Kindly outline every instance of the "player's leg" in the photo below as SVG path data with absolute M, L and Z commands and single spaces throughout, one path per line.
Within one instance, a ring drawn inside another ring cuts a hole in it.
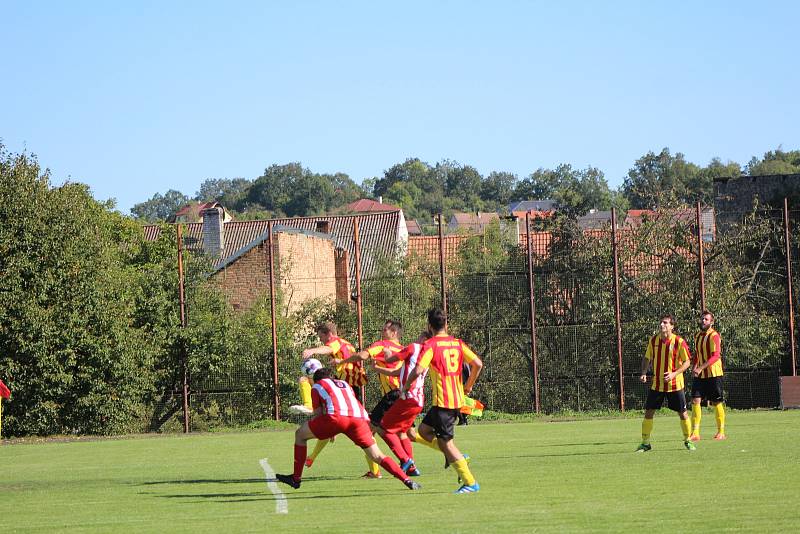
M 363 449 L 366 456 L 372 461 L 378 464 L 395 477 L 406 485 L 410 489 L 420 489 L 419 485 L 411 481 L 396 462 L 382 453 L 375 442 L 369 425 L 364 421 L 360 419 L 351 418 L 348 428 L 344 432 L 355 444 Z
M 327 445 L 334 440 L 330 439 L 324 439 L 316 441 L 315 447 L 310 455 L 308 455 L 306 462 L 306 467 L 311 467 L 318 456 Z
M 434 430 L 434 426 L 436 418 L 434 413 L 440 408 L 436 407 L 432 407 L 428 412 L 423 420 L 420 424 L 417 431 L 413 433 L 413 437 L 416 442 L 423 444 L 435 450 L 440 450 L 438 443 L 436 440 L 436 434 Z
M 686 449 L 692 451 L 696 450 L 696 447 L 690 438 L 691 434 L 691 421 L 687 409 L 684 390 L 667 393 L 668 407 L 672 410 L 678 413 L 682 433 L 684 440 L 684 445 Z
M 288 475 L 276 474 L 276 479 L 296 489 L 300 487 L 303 469 L 307 454 L 307 441 L 315 437 L 309 423 L 321 418 L 317 417 L 309 421 L 305 422 L 295 431 L 293 475 Z
M 645 405 L 645 413 L 641 428 L 641 442 L 637 449 L 637 452 L 646 452 L 652 449 L 650 441 L 654 423 L 654 415 L 656 410 L 660 408 L 663 403 L 664 393 L 649 389 Z
M 298 384 L 301 400 L 301 404 L 290 406 L 290 410 L 298 413 L 307 415 L 312 413 L 313 409 L 311 395 L 312 386 L 307 377 L 304 376 L 299 378 Z
M 692 388 L 692 413 L 691 420 L 692 426 L 691 437 L 692 441 L 700 441 L 700 426 L 702 415 L 702 406 L 701 406 L 703 395 L 704 397 L 702 383 L 703 379 L 699 378 L 694 378 Z
M 481 489 L 476 480 L 469 467 L 467 459 L 457 447 L 454 441 L 454 428 L 458 420 L 459 409 L 440 409 L 435 412 L 436 422 L 434 428 L 439 446 L 445 456 L 447 462 L 457 472 L 462 485 L 456 492 L 459 493 L 473 493 Z
M 717 433 L 714 437 L 715 440 L 722 440 L 726 439 L 725 428 L 725 415 L 722 377 L 718 376 L 710 379 L 709 396 L 714 407 L 717 426 Z

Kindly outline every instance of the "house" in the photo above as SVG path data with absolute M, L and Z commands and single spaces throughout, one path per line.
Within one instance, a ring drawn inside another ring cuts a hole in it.
M 610 229 L 612 225 L 612 210 L 598 210 L 592 209 L 586 214 L 577 218 L 576 221 L 579 227 L 584 230 L 595 230 Z M 618 217 L 617 219 L 618 227 L 620 222 Z
M 679 221 L 695 228 L 697 215 L 695 208 L 685 208 L 681 209 L 662 210 L 658 212 L 646 209 L 640 210 L 628 210 L 623 227 L 629 229 L 635 229 L 641 226 L 647 219 L 654 220 L 662 217 L 666 217 L 670 220 L 675 221 Z M 701 209 L 700 216 L 701 234 L 704 242 L 711 242 L 715 240 L 716 233 L 715 210 L 711 207 L 706 207 Z
M 187 249 L 197 252 L 203 252 L 214 260 L 212 279 L 223 287 L 230 303 L 237 309 L 246 309 L 262 294 L 269 289 L 268 253 L 269 223 L 273 223 L 273 253 L 279 285 L 285 292 L 290 310 L 311 297 L 335 297 L 338 301 L 349 302 L 356 280 L 356 242 L 358 242 L 360 257 L 360 274 L 362 279 L 371 276 L 378 268 L 381 260 L 407 251 L 408 233 L 402 211 L 387 211 L 358 215 L 337 215 L 246 221 L 224 220 L 224 211 L 220 205 L 203 211 L 203 223 L 191 223 L 184 225 L 184 243 Z M 161 232 L 161 226 L 149 225 L 144 227 L 145 239 L 156 240 Z
M 233 217 L 218 202 L 212 201 L 210 202 L 194 203 L 183 206 L 171 217 L 166 221 L 170 223 L 188 223 L 203 222 L 202 212 L 207 209 L 216 208 L 222 208 L 224 215 L 224 222 L 230 221 Z
M 494 212 L 490 213 L 468 213 L 454 212 L 447 225 L 447 232 L 451 234 L 478 233 L 482 232 L 484 228 L 492 223 L 500 220 L 499 214 Z
M 402 209 L 400 207 L 383 203 L 382 197 L 379 197 L 378 201 L 362 198 L 345 206 L 342 211 L 348 213 L 370 213 L 392 211 L 397 211 Z
M 421 228 L 416 220 L 412 219 L 407 221 L 407 228 L 409 236 L 421 236 L 422 234 Z

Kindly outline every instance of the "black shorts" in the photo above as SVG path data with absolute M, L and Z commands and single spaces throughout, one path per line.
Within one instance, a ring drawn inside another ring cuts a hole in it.
M 722 376 L 715 377 L 702 378 L 696 377 L 693 380 L 692 389 L 691 398 L 704 398 L 709 401 L 716 403 L 724 401 L 723 390 L 723 383 Z
M 452 440 L 454 436 L 454 426 L 458 419 L 459 409 L 447 409 L 434 406 L 428 411 L 423 420 L 422 423 L 432 427 L 437 438 L 448 440 Z
M 375 426 L 380 426 L 380 423 L 385 413 L 394 403 L 400 397 L 400 390 L 398 389 L 391 390 L 383 396 L 370 413 L 370 421 Z
M 645 408 L 649 410 L 655 410 L 660 409 L 666 397 L 668 408 L 679 413 L 685 412 L 687 408 L 684 391 L 682 390 L 671 392 L 661 392 L 650 389 L 648 392 Z

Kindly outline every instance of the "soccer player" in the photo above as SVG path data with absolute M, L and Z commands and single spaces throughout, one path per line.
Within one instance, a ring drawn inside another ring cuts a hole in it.
M 692 396 L 692 441 L 700 441 L 701 402 L 704 397 L 714 407 L 715 411 L 717 427 L 717 433 L 714 437 L 715 440 L 726 440 L 725 427 L 725 417 L 723 391 L 723 374 L 721 354 L 721 336 L 714 328 L 714 315 L 705 309 L 701 314 L 700 325 L 700 331 L 696 334 L 693 373 Z
M 424 379 L 427 374 L 427 369 L 426 368 L 410 386 L 404 398 L 396 400 L 383 415 L 379 422 L 377 431 L 397 457 L 401 464 L 402 469 L 411 476 L 417 476 L 421 474 L 413 459 L 413 449 L 408 433 L 413 426 L 415 419 L 422 411 L 424 404 Z M 379 366 L 379 360 L 373 360 L 373 369 L 382 375 L 398 378 L 399 383 L 405 384 L 408 377 L 415 368 L 423 352 L 423 346 L 430 337 L 429 331 L 423 331 L 416 342 L 412 343 L 399 352 L 392 355 L 388 349 L 384 349 L 385 359 L 390 365 L 396 360 L 400 364 L 400 368 Z
M 316 356 L 328 356 L 330 362 L 335 369 L 336 378 L 345 381 L 356 391 L 360 391 L 360 387 L 366 384 L 366 376 L 361 360 L 333 365 L 333 362 L 345 360 L 354 354 L 355 350 L 352 344 L 338 336 L 336 323 L 331 322 L 325 322 L 317 325 L 316 332 L 322 345 L 316 347 L 305 349 L 302 354 L 304 360 Z M 331 440 L 324 439 L 318 441 L 314 449 L 307 459 L 307 467 L 311 466 L 319 454 Z M 378 470 L 366 459 L 371 471 Z M 303 399 L 305 404 L 308 399 Z
M 470 393 L 479 375 L 483 365 L 480 359 L 464 342 L 447 334 L 447 317 L 441 308 L 433 308 L 428 313 L 428 328 L 432 336 L 424 346 L 424 351 L 417 365 L 404 382 L 401 389 L 401 399 L 407 398 L 410 390 L 424 370 L 430 368 L 433 391 L 432 406 L 419 426 L 416 440 L 443 451 L 448 466 L 452 464 L 463 484 L 454 493 L 463 494 L 478 492 L 480 488 L 468 465 L 467 460 L 455 445 L 454 439 L 454 427 L 466 394 Z M 462 381 L 462 365 L 465 360 L 470 364 L 472 371 L 466 386 Z
M 653 371 L 652 384 L 646 400 L 644 419 L 642 423 L 642 441 L 636 452 L 646 452 L 652 449 L 650 437 L 654 423 L 653 419 L 655 411 L 661 407 L 665 398 L 670 409 L 678 413 L 684 438 L 684 447 L 693 452 L 696 448 L 690 437 L 691 428 L 685 400 L 683 372 L 690 367 L 690 352 L 684 339 L 674 333 L 675 319 L 670 315 L 663 315 L 660 322 L 660 332 L 650 338 L 641 366 L 640 382 L 647 383 L 647 373 L 652 364 Z
M 365 452 L 373 461 L 379 464 L 411 490 L 421 489 L 420 485 L 410 479 L 395 461 L 381 453 L 372 435 L 366 411 L 356 397 L 352 387 L 345 381 L 333 378 L 331 369 L 322 367 L 313 374 L 312 401 L 314 408 L 313 417 L 301 425 L 295 433 L 294 458 L 294 469 L 292 474 L 276 474 L 277 480 L 296 489 L 300 488 L 307 452 L 307 441 L 313 438 L 320 440 L 329 439 L 336 435 L 343 433 Z
M 398 369 L 403 364 L 399 361 L 388 365 L 384 359 L 384 350 L 392 354 L 401 351 L 404 347 L 399 343 L 402 335 L 402 323 L 392 320 L 387 320 L 382 327 L 380 340 L 375 342 L 365 349 L 345 359 L 340 360 L 335 358 L 330 361 L 336 366 L 356 362 L 361 363 L 370 359 L 380 362 L 388 366 L 390 370 Z M 383 415 L 399 397 L 399 377 L 386 374 L 379 374 L 382 397 L 370 413 L 370 423 L 374 432 L 378 432 Z M 368 461 L 369 469 L 362 478 L 381 478 L 380 471 L 377 464 Z

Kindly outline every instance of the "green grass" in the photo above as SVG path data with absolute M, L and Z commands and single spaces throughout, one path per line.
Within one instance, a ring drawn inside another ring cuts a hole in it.
M 797 441 L 800 411 L 730 412 L 727 442 L 713 442 L 714 417 L 704 412 L 704 436 L 695 453 L 684 450 L 676 415 L 656 417 L 652 452 L 633 453 L 639 439 L 640 419 L 626 418 L 553 422 L 541 421 L 480 424 L 457 428 L 457 444 L 472 456 L 472 468 L 483 488 L 479 494 L 459 496 L 450 493 L 457 487 L 454 472 L 442 470 L 442 455 L 420 446 L 415 449 L 424 490 L 412 493 L 394 479 L 362 480 L 357 477 L 366 470 L 362 454 L 343 435 L 323 452 L 298 491 L 282 486 L 288 497 L 288 515 L 275 514 L 276 504 L 258 461 L 265 456 L 278 472 L 291 472 L 292 430 L 253 430 L 244 432 L 85 441 L 6 444 L 0 447 L 0 512 L 4 531 L 21 532 L 312 532 L 315 527 L 327 532 L 569 532 L 581 530 L 615 532 L 749 531 L 754 532 L 791 532 L 800 529 L 797 505 L 800 500 L 800 448 Z

